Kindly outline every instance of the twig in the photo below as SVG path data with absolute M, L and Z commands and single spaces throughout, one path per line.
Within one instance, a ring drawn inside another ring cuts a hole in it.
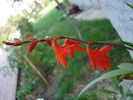
M 48 86 L 49 84 L 48 82 L 41 73 L 36 67 L 37 66 L 34 66 L 32 62 L 24 55 L 18 50 L 19 52 L 28 63 L 36 72 L 42 79 Z

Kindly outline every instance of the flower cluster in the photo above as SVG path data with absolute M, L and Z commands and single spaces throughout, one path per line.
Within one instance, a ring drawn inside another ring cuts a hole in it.
M 111 66 L 109 64 L 110 61 L 112 61 L 111 59 L 107 57 L 107 55 L 110 51 L 110 50 L 112 47 L 112 45 L 109 45 L 104 47 L 100 49 L 98 47 L 94 50 L 90 47 L 95 43 L 89 42 L 85 42 L 81 40 L 81 41 L 78 39 L 71 37 L 56 37 L 54 38 L 47 36 L 43 39 L 37 39 L 31 36 L 32 35 L 25 34 L 24 37 L 28 39 L 30 39 L 30 41 L 20 41 L 19 39 L 15 38 L 14 41 L 15 41 L 14 43 L 10 42 L 3 41 L 1 42 L 7 45 L 18 46 L 28 43 L 30 43 L 28 47 L 28 52 L 31 52 L 36 46 L 39 42 L 44 42 L 50 46 L 51 46 L 55 54 L 56 59 L 57 63 L 57 66 L 60 66 L 60 62 L 64 67 L 67 67 L 67 63 L 66 58 L 69 54 L 70 57 L 74 57 L 74 51 L 81 52 L 85 51 L 81 46 L 80 48 L 79 44 L 86 43 L 86 51 L 87 55 L 90 60 L 90 65 L 89 63 L 88 67 L 92 67 L 93 66 L 95 70 L 97 68 L 103 70 L 103 71 L 107 71 L 106 68 L 111 68 Z M 60 39 L 65 39 L 63 45 L 60 46 L 57 41 L 58 40 Z M 74 40 L 76 41 L 71 41 Z
M 106 56 L 106 53 L 107 55 L 110 51 L 111 46 L 112 47 L 111 45 L 103 47 L 104 48 L 99 49 L 98 47 L 94 50 L 92 50 L 90 46 L 91 44 L 92 43 L 88 43 L 86 51 L 89 58 L 90 58 L 90 62 L 89 67 L 93 66 L 95 70 L 97 66 L 98 68 L 103 70 L 106 71 L 106 68 L 111 68 L 111 66 L 109 64 L 110 60 L 111 62 L 112 60 Z
M 121 78 L 124 79 L 129 80 L 133 80 L 133 73 L 129 73 L 131 74 L 122 75 Z
M 56 39 L 55 37 L 52 43 L 52 47 L 56 56 L 57 63 L 58 67 L 60 65 L 60 61 L 65 68 L 67 66 L 66 59 L 65 59 L 67 55 L 71 55 L 69 56 L 74 57 L 74 55 L 73 51 L 76 51 L 81 52 L 85 50 L 79 46 L 77 45 L 83 43 L 81 42 L 76 42 L 72 41 L 69 39 L 67 39 L 65 40 L 63 45 L 61 46 L 58 45 L 57 40 L 60 38 L 56 37 Z

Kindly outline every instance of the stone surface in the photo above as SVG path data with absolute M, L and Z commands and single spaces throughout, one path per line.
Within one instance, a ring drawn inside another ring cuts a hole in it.
M 132 42 L 133 44 L 133 9 L 132 9 L 125 4 L 124 2 L 126 2 L 132 5 L 133 5 L 133 0 L 110 0 L 112 1 L 108 0 L 99 0 L 99 1 L 101 5 L 105 11 L 112 24 L 118 33 L 122 40 L 129 42 Z M 133 59 L 133 51 L 130 51 L 130 54 Z
M 100 3 L 103 8 L 106 12 L 112 24 L 118 33 L 122 40 L 133 43 L 133 9 L 132 9 L 125 4 L 124 2 L 126 2 L 132 5 L 133 5 L 133 0 L 110 0 L 112 1 L 108 0 L 99 0 Z M 133 81 L 127 80 L 123 82 L 125 83 L 124 87 L 126 89 L 124 89 L 125 91 L 130 90 L 131 93 L 133 91 L 133 87 L 131 85 L 132 85 Z M 129 51 L 132 58 L 133 60 L 133 51 Z M 124 99 L 127 100 L 133 100 L 133 98 L 127 97 L 129 98 Z M 130 89 L 129 86 L 131 86 Z
M 0 100 L 15 100 L 16 94 L 17 79 L 17 71 L 18 73 L 17 69 L 15 70 L 11 70 L 11 67 L 10 69 L 9 64 L 7 60 L 8 53 L 2 50 L 0 50 L 0 57 L 1 55 L 0 63 L 0 67 L 1 71 L 0 72 Z
M 72 4 L 78 5 L 80 9 L 87 10 L 90 8 L 90 7 L 99 5 L 99 4 L 98 0 L 67 0 Z
M 0 49 L 0 100 L 16 100 L 16 93 L 17 87 L 17 83 L 18 69 L 14 69 L 14 70 L 10 68 L 9 63 L 7 58 L 8 58 L 9 53 L 4 50 Z M 10 41 L 11 40 L 14 38 L 18 38 L 20 37 L 20 33 L 18 31 L 14 32 L 10 37 Z M 3 48 L 6 48 L 6 45 L 4 45 Z
M 108 18 L 104 10 L 99 6 L 94 6 L 90 8 L 88 9 L 90 10 L 84 10 L 79 14 L 74 17 L 75 19 L 82 20 L 90 20 L 103 19 L 108 19 Z

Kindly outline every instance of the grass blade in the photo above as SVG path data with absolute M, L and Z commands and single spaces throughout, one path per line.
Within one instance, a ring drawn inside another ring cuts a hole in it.
M 119 90 L 119 85 L 117 80 L 116 77 L 112 77 L 111 79 L 110 77 L 112 84 L 113 82 L 113 84 L 115 88 L 115 89 Z
M 99 89 L 97 90 L 106 94 L 116 94 L 116 93 L 110 90 L 106 89 Z
M 120 64 L 118 67 L 118 68 L 129 71 L 133 71 L 133 64 L 129 63 L 123 63 L 125 64 Z
M 124 3 L 131 8 L 132 9 L 133 9 L 133 5 L 130 4 L 126 2 Z
M 120 41 L 120 42 L 131 47 L 133 47 L 133 43 L 128 42 L 121 40 Z
M 119 70 L 115 70 L 107 73 L 94 80 L 87 85 L 80 93 L 78 96 L 78 97 L 85 91 L 94 84 L 104 79 L 105 79 L 113 77 L 120 75 L 127 74 L 130 72 L 122 69 L 117 69 Z

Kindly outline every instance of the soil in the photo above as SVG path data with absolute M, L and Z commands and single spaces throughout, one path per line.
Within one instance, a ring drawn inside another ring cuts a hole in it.
M 53 70 L 50 74 L 49 72 L 48 78 L 47 78 L 49 82 L 49 85 L 43 88 L 36 88 L 39 90 L 36 90 L 40 92 L 38 93 L 37 93 L 33 96 L 32 94 L 32 98 L 33 98 L 35 99 L 36 97 L 36 100 L 40 98 L 40 99 L 43 98 L 45 100 L 54 100 L 54 94 L 56 93 L 57 89 L 56 82 L 57 82 L 59 77 L 61 76 L 61 72 L 60 72 L 57 70 Z M 92 67 L 92 71 L 88 72 L 85 72 L 85 76 L 83 77 L 82 78 L 82 79 L 75 83 L 74 86 L 73 93 L 72 91 L 71 95 L 75 95 L 79 94 L 84 87 L 90 82 L 97 78 L 102 74 L 104 74 L 104 72 L 102 71 L 97 70 L 93 70 L 93 69 Z M 106 80 L 99 82 L 95 84 L 91 87 L 89 89 L 90 91 L 95 93 L 98 85 L 99 85 L 104 88 L 105 87 L 107 87 L 107 83 L 106 85 L 105 81 Z M 27 100 L 29 100 L 28 98 Z
M 47 80 L 49 84 L 49 85 L 38 86 L 40 85 L 36 84 L 34 87 L 33 85 L 34 90 L 33 92 L 26 96 L 24 100 L 42 100 L 40 99 L 44 100 L 42 99 L 47 100 L 54 100 L 54 95 L 57 90 L 56 86 L 56 82 L 61 75 L 61 73 L 59 71 L 50 69 L 45 69 L 44 74 L 45 72 L 45 77 Z M 24 72 L 21 70 L 20 72 L 19 70 L 20 76 L 19 75 L 20 79 L 18 81 L 18 85 L 19 83 L 17 91 L 18 90 L 20 89 L 18 88 L 24 85 L 23 80 L 23 78 L 25 74 L 25 72 Z

